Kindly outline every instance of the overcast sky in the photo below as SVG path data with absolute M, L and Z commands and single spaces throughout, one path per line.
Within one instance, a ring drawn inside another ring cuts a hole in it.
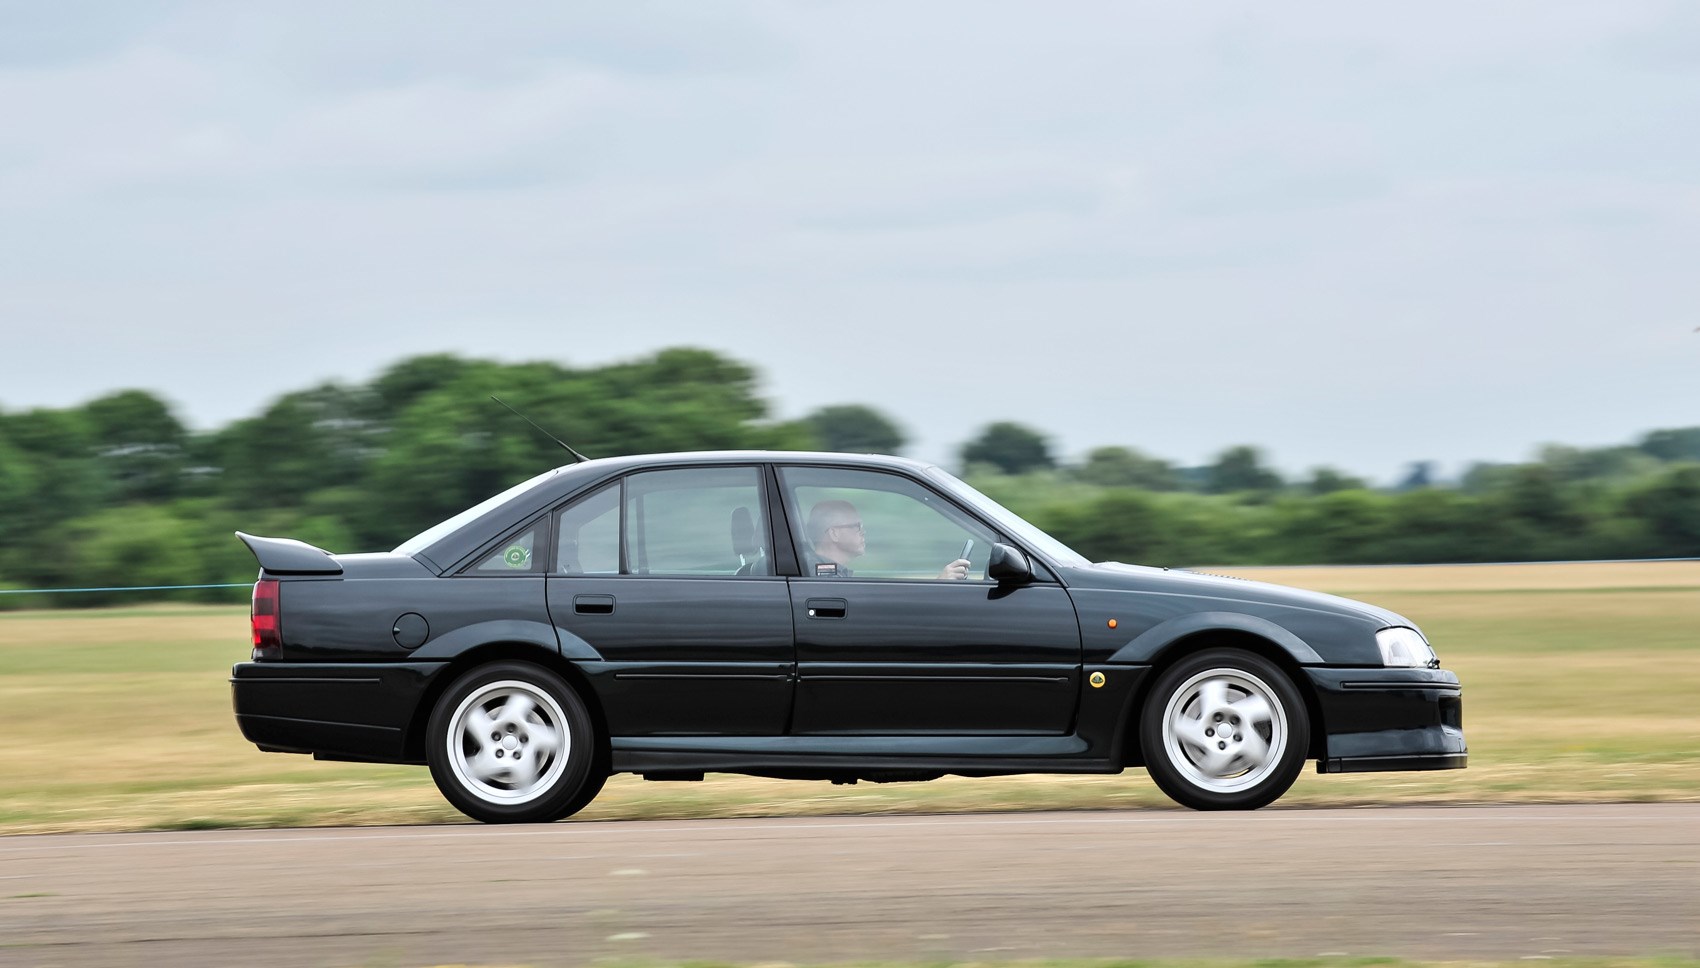
M 913 455 L 945 461 L 985 422 L 1013 418 L 1049 432 L 1065 457 L 1113 442 L 1192 464 L 1236 443 L 1259 443 L 1288 472 L 1326 463 L 1387 480 L 1409 460 L 1523 460 L 1540 443 L 1615 444 L 1654 427 L 1700 425 L 1700 5 L 1689 2 L 1332 3 L 639 3 L 565 4 L 0 2 L 0 407 L 64 406 L 130 385 L 159 392 L 201 429 L 253 413 L 278 394 L 327 380 L 364 381 L 400 357 L 431 352 L 597 365 L 680 343 L 715 348 L 756 365 L 780 416 L 839 402 L 872 402 L 907 425 Z

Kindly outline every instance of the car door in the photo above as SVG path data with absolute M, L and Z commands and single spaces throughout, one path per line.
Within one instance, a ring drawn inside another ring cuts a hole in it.
M 789 596 L 785 579 L 773 574 L 763 469 L 753 465 L 676 468 L 632 473 L 565 507 L 556 515 L 556 564 L 547 580 L 547 606 L 561 637 L 576 636 L 601 655 L 601 661 L 578 663 L 593 678 L 613 735 L 783 735 L 791 704 L 793 649 Z
M 1077 621 L 1068 593 L 1053 580 L 1008 587 L 984 578 L 990 546 L 1003 537 L 927 485 L 901 474 L 834 467 L 790 466 L 779 468 L 783 501 L 803 567 L 789 587 L 796 634 L 797 682 L 791 732 L 797 734 L 851 733 L 866 734 L 1057 734 L 1070 732 L 1079 696 L 1082 651 Z M 957 580 L 940 576 L 968 545 L 969 577 Z

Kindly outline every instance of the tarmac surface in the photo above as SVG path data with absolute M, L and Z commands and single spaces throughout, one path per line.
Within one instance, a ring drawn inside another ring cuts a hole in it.
M 1606 955 L 1700 955 L 1700 803 L 1264 811 L 1223 815 L 1176 811 L 578 823 L 531 827 L 466 826 L 23 836 L 0 839 L 0 965 L 561 965 L 678 959 L 805 963 L 872 959 L 1001 961 L 1053 957 L 1312 957 L 1325 954 L 1443 959 L 1521 959 Z

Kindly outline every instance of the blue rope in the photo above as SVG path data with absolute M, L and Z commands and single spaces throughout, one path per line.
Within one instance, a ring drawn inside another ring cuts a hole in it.
M 234 584 L 211 584 L 121 587 L 31 589 L 0 589 L 0 595 L 9 594 L 41 594 L 146 591 L 192 589 L 237 588 L 250 587 L 251 583 L 236 583 Z

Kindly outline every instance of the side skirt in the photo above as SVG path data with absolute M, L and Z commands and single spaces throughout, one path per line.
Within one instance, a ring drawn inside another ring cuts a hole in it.
M 945 774 L 981 776 L 1029 773 L 1114 774 L 1122 768 L 1107 758 L 1090 756 L 1090 744 L 1076 736 L 979 736 L 632 737 L 611 739 L 612 771 L 645 774 L 657 779 L 694 779 L 706 771 L 806 779 L 923 779 Z

